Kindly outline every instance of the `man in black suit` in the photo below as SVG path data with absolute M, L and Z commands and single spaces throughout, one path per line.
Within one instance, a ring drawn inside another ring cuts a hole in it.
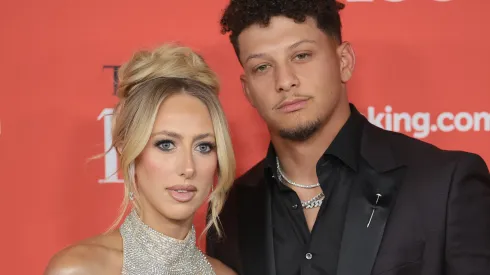
M 219 238 L 211 231 L 207 239 L 207 253 L 244 275 L 274 274 L 281 275 L 357 275 L 380 274 L 389 275 L 490 274 L 490 178 L 486 164 L 478 155 L 456 151 L 447 151 L 401 134 L 383 130 L 369 123 L 347 99 L 346 84 L 353 72 L 355 58 L 351 45 L 342 40 L 339 12 L 344 6 L 333 0 L 232 0 L 221 20 L 223 33 L 230 32 L 230 38 L 244 71 L 241 80 L 245 95 L 267 124 L 272 140 L 266 157 L 237 180 L 220 216 L 225 237 Z

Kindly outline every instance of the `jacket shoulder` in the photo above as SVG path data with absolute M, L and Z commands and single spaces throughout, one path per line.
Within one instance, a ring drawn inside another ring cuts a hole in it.
M 255 185 L 264 178 L 264 176 L 265 160 L 262 160 L 256 164 L 235 180 L 234 185 L 234 186 L 251 185 Z

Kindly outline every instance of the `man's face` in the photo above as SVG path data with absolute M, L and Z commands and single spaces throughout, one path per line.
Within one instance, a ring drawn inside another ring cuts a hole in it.
M 291 140 L 306 140 L 322 125 L 326 122 L 337 106 L 341 97 L 345 96 L 344 86 L 346 81 L 350 78 L 354 61 L 354 56 L 348 42 L 340 45 L 332 38 L 319 29 L 314 19 L 309 18 L 303 23 L 296 23 L 290 18 L 279 16 L 271 18 L 270 23 L 267 27 L 262 27 L 256 24 L 245 29 L 238 37 L 238 43 L 240 50 L 240 60 L 244 68 L 244 74 L 241 78 L 244 91 L 249 101 L 257 110 L 268 126 L 271 132 Z

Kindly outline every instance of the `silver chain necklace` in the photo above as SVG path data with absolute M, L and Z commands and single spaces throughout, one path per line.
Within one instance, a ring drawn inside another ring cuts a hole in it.
M 324 193 L 322 192 L 320 193 L 311 199 L 305 202 L 301 202 L 302 206 L 302 208 L 307 209 L 309 209 L 319 207 L 322 205 L 323 200 L 325 197 Z
M 276 155 L 277 172 L 278 170 L 279 176 L 279 177 L 283 179 L 288 183 L 292 185 L 300 188 L 304 188 L 308 189 L 315 188 L 320 186 L 320 183 L 318 183 L 311 185 L 304 185 L 298 184 L 290 180 L 286 177 L 281 169 L 278 157 Z
M 294 182 L 288 179 L 281 170 L 278 157 L 276 157 L 277 168 L 279 179 L 280 182 L 284 183 L 283 180 L 292 185 L 297 187 L 309 189 L 314 188 L 320 186 L 320 184 L 319 183 L 312 185 L 301 185 Z M 321 206 L 325 196 L 323 192 L 321 192 L 310 200 L 303 202 L 302 200 L 301 204 L 303 209 L 310 209 L 314 208 L 319 207 Z

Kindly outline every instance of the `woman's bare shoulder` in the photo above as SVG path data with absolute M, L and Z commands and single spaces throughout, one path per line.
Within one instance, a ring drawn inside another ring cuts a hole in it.
M 206 256 L 209 262 L 212 266 L 216 274 L 217 275 L 239 275 L 229 267 L 218 260 L 214 258 L 207 256 Z
M 122 262 L 123 257 L 122 250 L 122 239 L 118 230 L 111 233 L 97 236 L 83 241 L 75 245 L 65 248 L 53 256 L 46 269 L 44 275 L 75 275 L 98 274 L 121 274 Z

